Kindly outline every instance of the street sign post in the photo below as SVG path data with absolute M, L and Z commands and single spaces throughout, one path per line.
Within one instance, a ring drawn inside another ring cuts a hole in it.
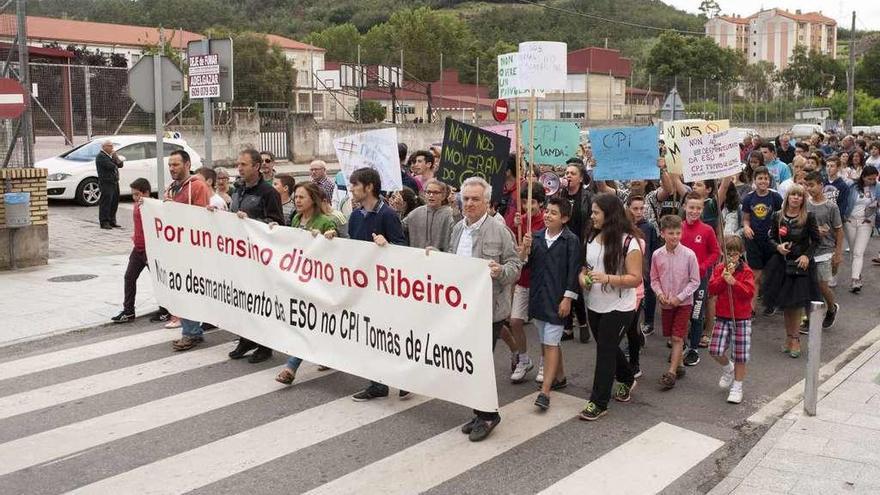
M 507 101 L 504 99 L 499 99 L 495 101 L 492 110 L 492 114 L 494 119 L 499 123 L 503 122 L 507 119 L 509 112 L 509 107 Z
M 205 135 L 205 145 L 203 161 L 208 166 L 213 167 L 212 145 L 213 127 L 213 103 L 215 99 L 222 102 L 233 102 L 233 46 L 231 38 L 223 39 L 207 39 L 189 42 L 187 51 L 189 68 L 188 73 L 189 95 L 191 99 L 203 99 L 203 123 Z
M 128 73 L 129 93 L 133 100 L 146 112 L 154 113 L 155 118 L 157 175 L 157 187 L 161 194 L 165 187 L 164 180 L 164 145 L 163 141 L 164 127 L 164 113 L 172 110 L 183 98 L 183 73 L 168 58 L 155 53 L 155 55 L 142 57 Z
M 9 119 L 20 117 L 25 109 L 26 95 L 19 81 L 9 78 L 0 78 L 0 118 Z

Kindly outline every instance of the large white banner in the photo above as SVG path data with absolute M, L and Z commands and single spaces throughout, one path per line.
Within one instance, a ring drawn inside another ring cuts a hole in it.
M 487 411 L 498 409 L 492 349 L 492 290 L 487 261 L 411 248 L 342 239 L 326 240 L 299 229 L 269 226 L 230 213 L 150 199 L 144 202 L 142 214 L 150 272 L 157 301 L 176 315 L 199 321 L 207 321 L 273 349 L 398 388 Z
M 565 91 L 567 80 L 567 43 L 559 42 L 531 41 L 519 43 L 519 51 L 517 77 L 517 88 L 531 90 L 556 91 Z
M 727 177 L 739 173 L 743 167 L 740 158 L 739 141 L 730 129 L 721 132 L 699 135 L 694 137 L 682 138 L 678 140 L 680 147 L 683 166 L 683 175 L 686 182 Z
M 334 140 L 334 148 L 342 171 L 347 181 L 352 172 L 360 168 L 371 168 L 377 170 L 380 174 L 383 191 L 397 191 L 403 189 L 400 167 L 397 138 L 397 128 L 390 127 L 351 135 Z

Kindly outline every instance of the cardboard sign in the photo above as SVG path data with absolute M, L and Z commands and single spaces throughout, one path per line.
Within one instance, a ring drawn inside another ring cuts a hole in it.
M 683 175 L 686 182 L 727 177 L 737 174 L 742 168 L 739 151 L 739 141 L 732 131 L 728 130 L 716 133 L 706 134 L 679 140 L 682 160 L 684 162 Z
M 340 167 L 347 181 L 351 173 L 360 168 L 371 168 L 379 171 L 383 191 L 395 191 L 403 189 L 397 145 L 397 128 L 386 128 L 352 135 L 334 140 L 334 147 L 339 161 Z
M 531 92 L 528 88 L 524 88 L 519 85 L 519 78 L 518 74 L 520 53 L 518 51 L 497 56 L 498 74 L 498 98 L 505 99 L 530 96 Z M 544 97 L 544 90 L 535 90 L 535 97 Z
M 552 91 L 562 91 L 566 90 L 567 74 L 567 43 L 558 42 L 534 41 L 520 43 L 517 76 L 517 88 L 522 89 Z
M 481 177 L 493 186 L 493 200 L 500 199 L 505 179 L 505 161 L 509 155 L 510 139 L 486 130 L 463 123 L 447 117 L 445 123 L 445 129 L 439 169 L 437 177 L 443 182 L 457 188 L 469 177 Z
M 578 146 L 580 142 L 579 127 L 573 122 L 568 122 L 545 120 L 535 120 L 534 159 L 536 165 L 564 165 L 569 158 L 576 156 Z M 528 148 L 531 144 L 529 126 L 529 121 L 523 121 L 521 128 L 521 144 L 525 150 L 523 158 L 531 161 L 531 154 Z
M 644 179 L 655 180 L 659 179 L 659 170 L 657 163 L 659 157 L 657 144 L 658 140 L 658 129 L 653 126 L 641 127 L 616 128 L 602 129 L 590 129 L 590 137 L 593 154 L 596 161 L 593 174 L 594 178 L 600 180 L 629 180 Z
M 702 120 L 694 120 L 676 121 L 664 123 L 664 138 L 667 148 L 666 160 L 667 168 L 670 173 L 682 174 L 684 162 L 681 157 L 680 144 L 679 139 L 699 136 L 704 134 L 713 133 L 729 129 L 729 120 L 723 120 L 710 121 Z

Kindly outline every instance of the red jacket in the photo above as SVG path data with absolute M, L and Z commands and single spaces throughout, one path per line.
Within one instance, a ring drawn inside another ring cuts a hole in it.
M 175 202 L 204 207 L 210 203 L 210 199 L 213 194 L 212 188 L 206 184 L 200 174 L 193 174 L 177 188 L 177 183 L 172 183 L 166 192 L 166 198 L 171 199 Z
M 717 296 L 715 307 L 716 317 L 739 320 L 751 319 L 752 308 L 751 303 L 755 290 L 754 274 L 746 263 L 741 262 L 733 275 L 736 282 L 732 287 L 724 279 L 722 275 L 724 264 L 718 264 L 714 269 L 708 287 L 710 296 Z M 731 308 L 730 295 L 732 295 L 734 313 L 731 317 Z M 728 293 L 728 287 L 732 289 Z
M 697 257 L 701 278 L 706 274 L 708 269 L 716 263 L 720 256 L 720 249 L 715 232 L 711 227 L 699 220 L 690 225 L 686 220 L 682 224 L 682 231 L 681 244 L 693 250 Z
M 138 202 L 134 204 L 133 215 L 134 231 L 132 236 L 133 248 L 138 251 L 145 251 L 145 240 L 142 222 L 141 208 L 142 202 Z
M 505 222 L 508 227 L 513 233 L 519 245 L 522 241 L 522 235 L 517 236 L 517 228 L 515 220 L 515 212 L 519 210 L 519 206 L 518 201 L 510 203 L 505 216 Z M 533 212 L 531 224 L 532 232 L 537 232 L 545 228 L 543 216 L 543 209 L 539 209 Z M 521 270 L 517 285 L 528 288 L 530 287 L 530 269 L 525 267 Z M 521 226 L 520 233 L 525 234 L 528 230 L 528 218 L 525 214 L 521 214 L 520 220 Z

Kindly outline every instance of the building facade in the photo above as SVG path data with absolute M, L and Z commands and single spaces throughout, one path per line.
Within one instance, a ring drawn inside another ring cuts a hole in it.
M 780 70 L 786 69 L 797 45 L 802 45 L 809 51 L 813 50 L 832 57 L 837 55 L 837 22 L 819 12 L 802 13 L 799 9 L 793 13 L 783 9 L 768 9 L 744 18 L 737 16 L 719 16 L 709 20 L 705 25 L 706 34 L 722 47 L 735 49 L 743 53 L 749 63 L 764 61 L 772 63 Z

